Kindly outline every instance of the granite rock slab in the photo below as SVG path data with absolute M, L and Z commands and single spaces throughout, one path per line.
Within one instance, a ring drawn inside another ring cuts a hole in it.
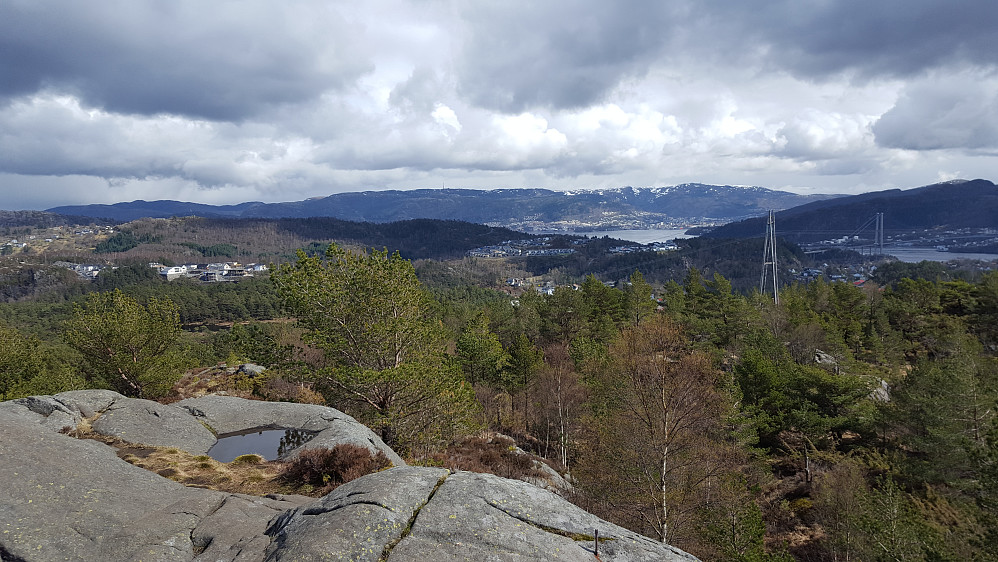
M 314 448 L 331 448 L 340 443 L 348 443 L 368 448 L 372 453 L 383 452 L 395 466 L 404 466 L 405 462 L 399 455 L 382 441 L 378 435 L 352 417 L 336 409 L 320 405 L 255 401 L 229 396 L 207 395 L 178 402 L 173 405 L 186 410 L 194 417 L 202 421 L 218 435 L 265 429 L 295 429 L 315 433 L 314 437 L 301 446 L 286 453 L 285 458 L 293 458 L 300 450 Z
M 595 560 L 594 530 L 599 530 L 601 562 L 692 561 L 692 556 L 597 518 L 553 493 L 524 482 L 491 475 L 434 468 L 401 466 L 361 477 L 318 499 L 276 495 L 258 497 L 185 486 L 119 459 L 114 448 L 97 441 L 73 438 L 56 427 L 66 419 L 102 419 L 112 413 L 115 425 L 127 418 L 136 424 L 189 417 L 197 424 L 205 417 L 238 426 L 209 404 L 201 417 L 177 406 L 158 408 L 105 391 L 79 391 L 75 393 L 0 403 L 0 561 L 48 562 L 60 560 L 107 561 L 250 562 L 304 560 L 386 560 L 391 562 L 468 560 L 497 561 Z M 241 407 L 249 423 L 285 423 L 288 419 L 314 429 L 336 416 L 325 409 L 279 410 L 260 402 L 223 400 L 227 409 Z M 134 439 L 137 434 L 125 428 L 124 435 Z

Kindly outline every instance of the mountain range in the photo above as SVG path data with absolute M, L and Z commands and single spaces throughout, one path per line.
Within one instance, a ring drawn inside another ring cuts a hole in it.
M 343 193 L 301 201 L 278 203 L 247 202 L 235 205 L 210 205 L 166 200 L 156 201 L 137 201 L 107 205 L 60 206 L 47 210 L 55 213 L 127 221 L 148 217 L 195 216 L 215 218 L 285 218 L 330 217 L 346 220 L 381 223 L 420 218 L 457 220 L 527 230 L 559 229 L 570 230 L 665 227 L 710 222 L 728 222 L 762 214 L 770 209 L 784 209 L 837 196 L 831 195 L 801 195 L 758 187 L 724 186 L 688 183 L 669 187 L 639 188 L 629 187 L 599 190 L 557 191 L 542 189 L 498 189 L 494 190 L 442 189 L 392 190 Z
M 105 205 L 60 206 L 47 210 L 52 213 L 125 222 L 142 218 L 164 218 L 174 216 L 199 216 L 209 218 L 296 218 L 329 217 L 348 221 L 382 223 L 416 219 L 450 219 L 527 231 L 578 231 L 635 228 L 678 228 L 696 224 L 721 223 L 706 236 L 730 238 L 761 236 L 765 229 L 765 216 L 769 210 L 777 210 L 778 234 L 796 242 L 810 242 L 856 230 L 877 213 L 884 213 L 886 230 L 905 231 L 936 228 L 998 228 L 998 187 L 989 180 L 977 179 L 949 181 L 906 190 L 894 189 L 851 196 L 831 195 L 801 195 L 758 187 L 724 186 L 691 183 L 668 187 L 565 191 L 538 189 L 500 189 L 494 190 L 430 189 L 351 192 L 294 202 L 274 203 L 250 202 L 233 205 L 211 205 L 174 201 L 137 201 Z
M 998 228 L 998 185 L 983 179 L 957 180 L 905 190 L 895 189 L 833 199 L 812 202 L 785 210 L 776 214 L 777 235 L 798 243 L 811 242 L 850 233 L 863 226 L 877 213 L 884 213 L 884 227 L 887 232 L 927 230 L 940 227 L 953 230 L 965 228 Z M 756 217 L 730 223 L 713 229 L 704 236 L 719 238 L 761 237 L 765 232 L 766 217 Z

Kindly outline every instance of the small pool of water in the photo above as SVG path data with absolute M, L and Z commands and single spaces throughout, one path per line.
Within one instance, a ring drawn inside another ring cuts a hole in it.
M 296 429 L 256 429 L 221 435 L 219 435 L 217 443 L 206 453 L 219 462 L 227 463 L 242 455 L 251 454 L 257 454 L 268 460 L 274 460 L 280 457 L 286 452 L 298 447 L 314 437 L 315 433 Z

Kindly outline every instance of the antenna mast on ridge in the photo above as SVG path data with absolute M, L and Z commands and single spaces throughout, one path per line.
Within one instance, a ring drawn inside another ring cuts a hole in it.
M 775 211 L 770 209 L 767 224 L 763 260 L 763 265 L 760 286 L 760 292 L 765 293 L 766 289 L 766 283 L 769 271 L 772 270 L 773 286 L 773 296 L 775 304 L 779 304 L 778 291 L 778 280 L 776 252 L 775 217 Z
M 878 255 L 883 255 L 884 245 L 884 213 L 880 211 L 877 215 L 877 223 L 876 228 L 877 230 L 875 236 L 874 244 Z

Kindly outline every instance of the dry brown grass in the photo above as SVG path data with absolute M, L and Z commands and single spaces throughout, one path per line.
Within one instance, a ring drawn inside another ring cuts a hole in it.
M 245 455 L 227 463 L 222 463 L 206 455 L 195 455 L 175 447 L 159 447 L 130 444 L 113 437 L 99 435 L 88 430 L 67 432 L 75 437 L 100 441 L 114 448 L 118 457 L 130 463 L 187 486 L 213 489 L 225 492 L 263 496 L 272 493 L 292 494 L 308 492 L 278 480 L 285 463 L 265 460 L 256 455 Z
M 250 399 L 260 399 L 253 396 L 252 387 L 241 389 L 237 388 L 237 382 L 236 378 L 240 376 L 245 379 L 245 375 L 228 372 L 225 364 L 188 371 L 183 376 L 174 386 L 169 394 L 160 401 L 170 403 L 189 398 L 197 397 L 212 393 L 225 392 L 227 395 Z
M 118 457 L 130 463 L 187 486 L 211 489 L 226 492 L 263 496 L 269 494 L 298 494 L 321 498 L 334 487 L 329 482 L 317 484 L 292 476 L 295 464 L 291 462 L 267 461 L 257 455 L 244 455 L 237 457 L 230 463 L 219 462 L 207 455 L 195 455 L 174 447 L 160 447 L 131 444 L 116 438 L 93 433 L 86 421 L 76 429 L 64 431 L 68 435 L 82 439 L 90 439 L 102 442 L 114 448 Z M 383 455 L 372 458 L 369 453 L 364 463 L 351 463 L 357 455 L 349 456 L 339 469 L 345 476 L 336 476 L 340 483 L 391 465 Z
M 191 370 L 184 374 L 167 395 L 160 400 L 163 403 L 170 403 L 207 394 L 224 392 L 226 395 L 255 400 L 277 401 L 323 405 L 325 401 L 322 395 L 308 387 L 287 382 L 275 371 L 266 371 L 259 375 L 249 375 L 244 373 L 234 372 L 234 368 L 227 368 L 224 363 L 216 366 Z

